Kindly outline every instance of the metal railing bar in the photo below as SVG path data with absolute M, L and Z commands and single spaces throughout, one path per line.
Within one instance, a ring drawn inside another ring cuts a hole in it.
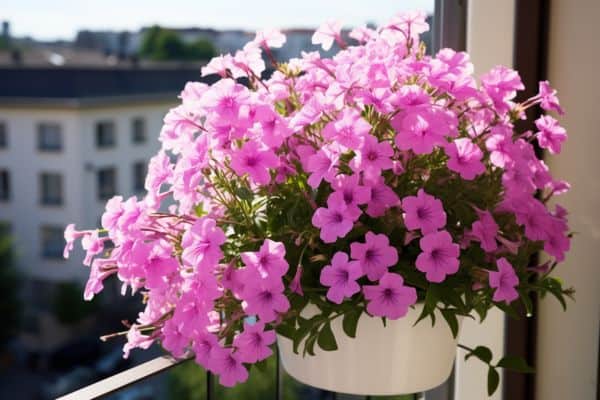
M 206 371 L 206 400 L 212 400 L 215 398 L 214 393 L 214 376 L 210 371 Z
M 154 359 L 119 373 L 111 376 L 73 392 L 58 398 L 57 400 L 82 400 L 95 399 L 109 394 L 114 392 L 169 369 L 192 358 L 192 357 L 181 359 L 175 359 L 169 356 L 161 356 Z
M 281 380 L 282 380 L 281 372 L 280 357 L 278 347 L 276 347 L 276 358 L 275 379 L 276 379 L 275 384 L 275 399 L 277 400 L 281 400 L 283 399 L 282 392 L 282 384 Z

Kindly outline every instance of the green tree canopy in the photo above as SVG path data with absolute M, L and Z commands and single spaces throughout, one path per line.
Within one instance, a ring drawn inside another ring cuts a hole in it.
M 211 42 L 203 39 L 199 39 L 189 44 L 185 43 L 176 32 L 155 25 L 146 31 L 142 42 L 139 53 L 142 58 L 148 58 L 154 60 L 206 60 L 215 56 L 216 52 L 214 47 Z

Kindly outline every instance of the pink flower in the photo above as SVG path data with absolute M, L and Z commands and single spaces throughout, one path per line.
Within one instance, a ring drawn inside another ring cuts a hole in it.
M 63 256 L 66 260 L 69 256 L 69 252 L 73 251 L 75 239 L 76 240 L 83 237 L 90 233 L 87 231 L 77 231 L 75 228 L 75 224 L 68 224 L 65 229 L 64 236 L 66 244 L 63 252 Z
M 190 342 L 190 338 L 185 335 L 182 331 L 182 323 L 175 318 L 168 319 L 162 329 L 163 338 L 162 341 L 162 346 L 172 354 L 175 358 L 179 358 L 183 357 Z
M 498 233 L 499 228 L 492 215 L 489 211 L 478 212 L 479 218 L 480 219 L 472 224 L 471 233 L 481 244 L 481 248 L 487 252 L 495 251 L 497 248 L 496 236 Z
M 327 124 L 322 131 L 323 137 L 329 140 L 334 140 L 338 143 L 352 150 L 357 150 L 362 144 L 366 135 L 368 135 L 371 129 L 371 125 L 361 117 L 359 113 L 353 109 L 345 109 L 338 117 L 338 119 Z
M 279 280 L 271 279 L 260 279 L 247 282 L 244 288 L 243 299 L 245 303 L 244 311 L 249 315 L 257 315 L 262 322 L 266 323 L 271 322 L 276 320 L 279 313 L 284 313 L 289 309 L 290 304 L 287 298 L 283 293 L 284 289 L 283 283 Z
M 258 252 L 245 252 L 240 255 L 246 267 L 252 268 L 256 270 L 262 278 L 271 277 L 281 278 L 286 273 L 289 268 L 289 266 L 285 258 L 286 251 L 283 243 L 266 239 Z
M 428 154 L 432 152 L 435 147 L 444 145 L 446 142 L 445 136 L 456 137 L 456 118 L 450 114 L 444 113 L 430 109 L 419 107 L 410 112 L 406 115 L 400 114 L 393 119 L 391 123 L 397 133 L 394 141 L 400 150 L 411 150 L 418 154 Z
M 344 203 L 347 207 L 347 211 L 353 220 L 358 219 L 362 212 L 358 206 L 369 202 L 371 194 L 370 188 L 360 185 L 359 184 L 359 174 L 354 174 L 352 175 L 338 175 L 332 185 L 334 192 L 329 195 L 328 202 L 339 204 Z
M 464 179 L 471 180 L 485 171 L 485 167 L 481 161 L 483 157 L 483 153 L 479 147 L 468 138 L 460 138 L 455 140 L 446 146 L 446 153 L 449 157 L 447 164 L 449 169 L 458 173 Z
M 342 42 L 341 35 L 341 30 L 342 26 L 341 22 L 337 21 L 328 21 L 321 25 L 313 35 L 311 42 L 316 45 L 321 44 L 323 50 L 328 51 L 332 46 L 334 41 Z
M 460 250 L 458 245 L 452 242 L 452 238 L 447 231 L 438 231 L 440 232 L 430 233 L 421 238 L 419 243 L 422 253 L 416 258 L 416 266 L 419 271 L 426 273 L 426 280 L 437 283 L 444 281 L 447 275 L 453 274 L 457 272 L 459 268 L 459 262 L 458 258 Z
M 318 208 L 313 215 L 312 219 L 312 223 L 315 227 L 320 228 L 320 238 L 326 243 L 334 243 L 338 238 L 342 238 L 351 231 L 355 220 L 349 215 L 348 208 L 345 203 L 335 202 L 328 201 L 328 208 Z
M 519 295 L 516 289 L 519 283 L 519 280 L 511 264 L 504 258 L 499 258 L 496 263 L 499 271 L 489 271 L 489 283 L 491 287 L 496 289 L 493 296 L 493 301 L 497 302 L 504 301 L 508 304 L 517 299 Z
M 240 177 L 247 173 L 252 181 L 259 185 L 267 185 L 271 180 L 270 168 L 275 168 L 279 165 L 279 160 L 272 150 L 261 148 L 255 141 L 249 141 L 244 144 L 242 148 L 232 154 L 231 167 L 235 172 Z
M 347 254 L 339 251 L 334 254 L 331 264 L 326 266 L 321 270 L 320 279 L 321 284 L 329 287 L 326 297 L 331 301 L 337 304 L 341 304 L 345 297 L 350 297 L 360 291 L 360 287 L 356 281 L 363 274 L 360 265 L 355 261 L 349 261 Z
M 557 120 L 550 116 L 544 115 L 535 121 L 536 126 L 539 130 L 536 135 L 540 147 L 548 149 L 551 154 L 558 154 L 561 150 L 561 145 L 567 138 L 566 130 L 558 124 Z
M 504 66 L 497 66 L 481 77 L 481 82 L 485 91 L 492 100 L 494 105 L 498 111 L 503 113 L 509 110 L 511 106 L 510 100 L 511 100 L 515 97 L 518 90 L 523 90 L 524 86 L 518 73 L 518 72 Z
M 249 92 L 247 88 L 231 79 L 221 79 L 210 87 L 209 91 L 206 91 L 201 101 L 201 105 L 207 109 L 215 112 L 223 118 L 230 119 L 236 119 L 240 110 L 240 106 L 248 101 L 249 97 Z
M 390 143 L 386 141 L 378 142 L 377 138 L 371 135 L 366 135 L 362 146 L 357 151 L 357 155 L 352 161 L 351 165 L 355 172 L 362 171 L 368 178 L 380 176 L 382 170 L 392 169 L 392 162 L 391 157 L 394 153 Z
M 233 345 L 236 349 L 236 353 L 240 361 L 246 363 L 255 363 L 265 359 L 272 355 L 273 353 L 269 346 L 273 344 L 277 338 L 274 330 L 265 331 L 265 324 L 262 322 L 258 322 L 254 324 L 250 324 L 246 322 L 242 333 L 238 334 L 234 339 Z
M 404 220 L 406 228 L 410 230 L 421 229 L 423 234 L 428 234 L 446 226 L 446 215 L 441 200 L 437 199 L 433 196 L 426 193 L 423 189 L 419 189 L 417 196 L 407 196 L 402 201 L 402 207 L 404 211 Z
M 384 215 L 387 209 L 400 205 L 400 200 L 397 195 L 389 186 L 385 184 L 383 177 L 379 177 L 375 180 L 365 184 L 370 188 L 370 198 L 366 212 L 370 216 L 374 218 Z
M 378 285 L 363 287 L 364 296 L 369 301 L 367 304 L 367 310 L 371 315 L 385 317 L 392 319 L 397 319 L 405 316 L 408 311 L 408 307 L 416 303 L 417 299 L 417 294 L 415 288 L 404 285 L 403 277 L 397 274 L 388 272 L 383 275 L 379 281 Z
M 374 281 L 378 280 L 388 271 L 388 267 L 394 266 L 398 261 L 398 253 L 396 249 L 389 245 L 389 238 L 384 234 L 375 234 L 369 231 L 365 234 L 366 243 L 355 242 L 351 244 L 351 254 L 352 258 L 358 261 L 362 268 L 362 270 L 367 276 L 369 280 Z
M 254 43 L 264 48 L 281 48 L 286 41 L 286 37 L 282 34 L 280 30 L 274 29 L 263 29 L 265 30 L 258 31 L 254 40 Z
M 90 265 L 94 256 L 101 253 L 104 249 L 104 241 L 107 240 L 103 238 L 99 238 L 98 231 L 92 231 L 82 237 L 81 243 L 82 247 L 86 252 L 85 258 L 83 262 L 84 265 Z
M 226 387 L 233 387 L 237 383 L 245 382 L 248 378 L 248 371 L 243 365 L 238 353 L 228 351 L 220 355 L 222 356 L 215 360 L 215 365 L 214 369 L 219 376 L 219 383 Z
M 123 213 L 123 196 L 115 196 L 106 202 L 105 211 L 101 218 L 101 224 L 104 229 L 111 231 L 117 224 L 117 222 Z
M 307 172 L 311 173 L 308 179 L 308 184 L 316 189 L 324 178 L 327 182 L 331 182 L 334 180 L 337 173 L 337 164 L 339 157 L 338 153 L 326 147 L 322 147 L 316 154 L 310 156 L 308 159 L 306 168 Z
M 211 268 L 219 262 L 223 255 L 220 246 L 226 241 L 226 237 L 222 229 L 216 226 L 216 220 L 206 217 L 202 217 L 195 222 L 183 235 L 181 245 L 183 249 L 182 256 L 183 261 L 188 265 L 195 268 Z
M 556 111 L 560 115 L 564 114 L 563 110 L 556 95 L 556 91 L 550 85 L 548 81 L 539 81 L 539 94 L 541 101 L 540 105 L 544 110 L 551 111 Z
M 303 272 L 303 268 L 302 265 L 298 265 L 296 271 L 292 280 L 289 285 L 289 288 L 292 292 L 297 294 L 301 296 L 304 296 L 304 292 L 303 292 L 301 280 Z

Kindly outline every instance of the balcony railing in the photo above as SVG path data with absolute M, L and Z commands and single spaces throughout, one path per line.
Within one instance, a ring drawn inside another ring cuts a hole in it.
M 164 355 L 111 376 L 58 398 L 58 400 L 82 400 L 102 398 L 139 383 L 151 377 L 166 372 L 172 368 L 186 362 L 192 362 L 193 357 L 182 359 L 177 359 Z M 438 388 L 431 391 L 402 397 L 402 400 L 452 400 L 453 376 L 447 383 Z M 277 356 L 274 380 L 272 399 L 285 400 L 282 389 L 282 367 Z M 205 393 L 198 393 L 198 398 L 208 400 L 216 400 L 214 376 L 210 372 L 206 372 L 206 380 Z M 317 398 L 335 400 L 339 399 L 352 400 L 370 400 L 376 398 L 369 396 L 354 396 L 323 391 Z

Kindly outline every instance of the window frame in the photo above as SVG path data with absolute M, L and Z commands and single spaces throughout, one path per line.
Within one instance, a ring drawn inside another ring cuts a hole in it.
M 8 149 L 9 145 L 9 138 L 8 125 L 6 121 L 0 121 L 0 150 L 4 150 Z
M 39 235 L 40 240 L 39 244 L 40 258 L 47 260 L 64 260 L 63 256 L 64 240 L 64 227 L 58 225 L 44 224 L 39 227 Z M 50 240 L 55 241 L 57 243 L 51 243 L 50 247 L 45 246 L 48 242 L 46 234 L 51 232 L 51 235 L 57 235 Z M 57 248 L 51 248 L 55 246 Z
M 43 171 L 38 174 L 39 204 L 43 206 L 48 206 L 53 207 L 62 206 L 65 204 L 64 187 L 64 180 L 63 175 L 59 172 Z M 59 187 L 58 194 L 55 199 L 51 196 L 46 196 L 50 193 L 51 195 L 52 189 L 48 193 L 45 189 L 52 187 L 52 182 L 45 182 L 45 178 L 51 180 L 58 177 L 58 182 L 54 182 L 54 184 L 58 184 Z M 49 184 L 47 188 L 45 184 Z
M 64 147 L 64 138 L 62 126 L 59 122 L 39 122 L 36 129 L 37 151 L 44 153 L 59 153 L 63 151 Z M 45 135 L 49 133 L 57 133 L 57 139 L 58 144 L 49 144 L 47 140 L 44 139 Z M 56 128 L 55 132 L 45 130 L 44 128 Z
M 9 168 L 0 168 L 0 203 L 6 203 L 10 202 L 12 198 L 12 194 L 11 175 Z
M 147 123 L 146 117 L 138 116 L 131 119 L 131 143 L 135 145 L 142 145 L 148 142 Z M 137 125 L 141 125 L 141 127 Z
M 117 145 L 116 122 L 112 120 L 100 120 L 95 122 L 94 129 L 94 135 L 95 145 L 96 149 L 101 150 L 106 150 L 115 148 Z M 113 139 L 107 142 L 105 141 L 107 136 Z M 103 131 L 107 127 L 111 128 L 107 131 Z
M 133 193 L 139 193 L 145 191 L 145 181 L 147 173 L 148 167 L 148 163 L 144 160 L 138 160 L 132 164 L 132 185 Z M 137 169 L 141 167 L 141 172 Z M 139 183 L 142 186 L 138 186 Z M 138 177 L 140 179 L 138 182 Z
M 118 193 L 118 169 L 114 166 L 108 166 L 96 169 L 96 198 L 100 201 L 104 201 L 108 200 L 113 197 Z M 101 174 L 108 172 L 113 172 L 113 188 L 109 195 L 108 191 L 106 191 L 102 188 L 107 184 L 102 184 L 101 179 Z

